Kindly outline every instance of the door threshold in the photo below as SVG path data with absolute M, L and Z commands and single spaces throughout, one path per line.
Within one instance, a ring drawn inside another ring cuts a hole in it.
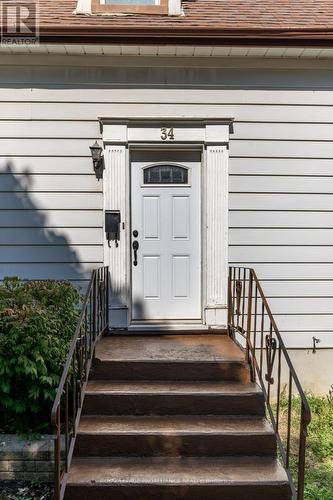
M 157 323 L 153 324 L 151 323 L 145 324 L 142 323 L 138 324 L 132 324 L 128 326 L 128 332 L 147 332 L 170 331 L 184 332 L 188 331 L 208 331 L 209 329 L 207 325 L 196 323 Z

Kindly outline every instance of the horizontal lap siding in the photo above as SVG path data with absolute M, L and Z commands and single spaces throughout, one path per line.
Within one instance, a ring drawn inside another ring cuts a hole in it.
M 309 106 L 299 106 L 295 107 L 282 105 L 278 106 L 250 104 L 206 104 L 201 106 L 193 103 L 189 104 L 161 103 L 157 105 L 152 103 L 133 104 L 129 102 L 131 116 L 139 118 L 146 117 L 156 117 L 157 107 L 158 105 L 158 113 L 167 118 L 173 118 L 180 115 L 184 109 L 188 118 L 214 118 L 218 116 L 231 117 L 239 117 L 239 120 L 253 122 L 257 121 L 266 122 L 285 122 L 332 123 L 332 108 L 324 106 L 313 106 L 310 112 Z M 60 105 L 56 103 L 43 103 L 20 103 L 15 106 L 11 103 L 1 103 L 0 112 L 0 120 L 16 119 L 20 121 L 25 119 L 34 120 L 48 120 L 53 116 L 55 120 L 90 121 L 99 116 L 104 116 L 128 118 L 128 112 L 122 103 L 68 103 Z
M 5 227 L 1 228 L 0 237 L 0 248 L 4 245 L 13 245 L 17 246 L 24 245 L 28 245 L 32 246 L 37 245 L 45 245 L 45 236 L 50 244 L 57 246 L 63 246 L 67 243 L 74 245 L 96 245 L 96 242 L 102 241 L 103 233 L 102 228 L 70 227 L 72 226 L 66 227 L 66 222 L 63 221 L 58 227 L 48 227 L 40 225 L 39 227 Z M 17 215 L 18 211 L 14 213 Z
M 48 243 L 41 245 L 21 245 L 17 246 L 5 245 L 0 246 L 0 262 L 5 263 L 48 263 L 51 265 L 55 263 L 94 263 L 98 264 L 103 261 L 103 247 L 98 245 L 92 245 L 88 246 L 82 245 L 71 245 L 62 235 L 61 240 L 65 243 L 54 245 L 52 240 Z
M 11 235 L 15 234 L 16 227 L 20 235 L 27 228 L 62 228 L 69 229 L 66 236 L 74 238 L 81 238 L 83 234 L 85 238 L 85 233 L 82 232 L 82 228 L 92 228 L 94 229 L 103 227 L 103 218 L 101 210 L 82 210 L 78 209 L 68 210 L 40 210 L 37 217 L 35 209 L 28 209 L 23 211 L 17 210 L 6 210 L 4 209 L 0 211 L 0 219 L 1 235 L 7 242 Z M 35 231 L 31 231 L 30 237 L 35 238 Z M 96 232 L 89 230 L 89 236 Z M 4 228 L 10 228 L 8 232 L 4 231 Z
M 86 281 L 90 278 L 91 270 L 92 268 L 96 267 L 96 264 L 86 263 L 82 263 L 78 264 L 74 262 L 66 263 L 17 263 L 0 263 L 0 274 L 2 277 L 9 276 L 18 276 L 26 280 L 60 279 L 82 282 L 80 281 Z
M 333 246 L 328 246 L 328 245 L 321 247 L 315 245 L 311 247 L 304 245 L 300 245 L 296 247 L 291 245 L 283 247 L 279 245 L 275 245 L 255 245 L 251 246 L 245 245 L 240 247 L 231 246 L 229 255 L 229 259 L 234 263 L 248 263 L 253 264 L 265 262 L 274 263 L 300 263 L 304 262 L 309 264 L 324 263 L 329 263 L 333 261 Z
M 103 196 L 102 192 L 89 192 L 89 196 L 87 193 L 75 192 L 62 192 L 60 197 L 59 192 L 40 192 L 29 191 L 29 196 L 25 197 L 19 192 L 15 195 L 11 192 L 0 192 L 0 210 L 6 210 L 10 209 L 19 210 L 75 210 L 102 210 L 103 206 Z
M 91 121 L 73 120 L 57 121 L 53 109 L 57 107 L 65 108 L 67 104 L 59 104 L 61 92 L 54 92 L 50 103 L 43 104 L 49 120 L 31 120 L 31 91 L 6 89 L 0 92 L 0 100 L 5 101 L 9 94 L 19 101 L 21 96 L 27 98 L 29 102 L 19 103 L 2 102 L 0 115 L 11 107 L 12 111 L 6 120 L 0 120 L 0 276 L 17 275 L 24 279 L 69 279 L 84 292 L 92 269 L 103 264 L 103 183 L 97 180 L 93 172 L 89 146 L 100 137 L 99 125 L 95 115 Z M 23 120 L 16 120 L 20 115 Z
M 23 80 L 32 78 L 45 88 L 0 89 L 0 275 L 16 274 L 26 279 L 67 278 L 84 288 L 91 269 L 103 262 L 103 206 L 102 183 L 93 176 L 89 147 L 93 141 L 101 137 L 97 118 L 101 116 L 120 117 L 185 116 L 189 118 L 208 118 L 235 117 L 230 147 L 230 181 L 229 214 L 230 262 L 255 267 L 282 330 L 293 346 L 309 348 L 313 332 L 322 334 L 322 346 L 333 346 L 333 91 L 294 90 L 312 86 L 310 73 L 304 72 L 291 83 L 292 90 L 273 90 L 277 86 L 286 86 L 281 76 L 276 80 L 273 73 L 264 79 L 265 90 L 199 88 L 202 77 L 192 81 L 198 88 L 180 89 L 111 88 L 111 70 L 103 69 L 94 74 L 94 84 L 90 83 L 90 69 L 73 71 L 71 76 L 63 70 L 63 80 L 58 69 L 48 73 L 35 69 L 35 76 L 27 71 Z M 332 72 L 318 73 L 316 86 L 332 87 Z M 246 80 L 247 72 L 243 70 L 236 75 L 227 77 L 222 86 Z M 11 83 L 22 74 L 18 68 L 7 74 Z M 74 75 L 78 75 L 81 88 L 72 88 Z M 51 80 L 62 82 L 48 89 L 46 83 Z M 247 88 L 256 85 L 251 75 Z M 103 84 L 99 89 L 95 83 L 99 78 Z M 214 80 L 214 71 L 207 78 Z M 0 79 L 7 80 L 3 73 Z
M 279 327 L 285 336 L 290 346 L 311 348 L 312 335 L 321 336 L 321 347 L 333 347 L 333 125 L 329 123 L 315 123 L 313 107 L 308 105 L 308 123 L 289 123 L 294 121 L 303 122 L 303 109 L 298 120 L 294 120 L 293 110 L 287 123 L 278 123 L 273 119 L 280 114 L 272 108 L 272 118 L 270 123 L 262 123 L 260 119 L 250 122 L 239 120 L 235 125 L 230 148 L 230 166 L 229 259 L 232 264 L 254 267 L 263 285 Z

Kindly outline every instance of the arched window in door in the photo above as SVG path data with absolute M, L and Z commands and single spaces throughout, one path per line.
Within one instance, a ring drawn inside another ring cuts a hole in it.
M 164 164 L 160 164 L 144 168 L 143 178 L 144 184 L 188 184 L 188 169 L 184 167 L 176 165 Z

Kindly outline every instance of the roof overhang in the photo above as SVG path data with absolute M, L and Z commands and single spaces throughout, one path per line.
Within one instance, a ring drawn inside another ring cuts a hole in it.
M 147 45 L 154 44 L 214 45 L 221 46 L 226 45 L 249 46 L 292 46 L 333 47 L 333 28 L 321 29 L 298 29 L 294 28 L 286 29 L 241 29 L 225 30 L 210 28 L 185 28 L 181 26 L 172 30 L 164 28 L 137 28 L 133 27 L 130 29 L 95 26 L 40 26 L 40 40 L 44 43 L 59 43 L 124 44 L 142 44 Z
M 75 56 L 76 65 L 90 57 L 92 63 L 98 65 L 110 64 L 119 66 L 119 55 L 123 60 L 125 64 L 134 64 L 135 57 L 135 64 L 145 64 L 145 59 L 149 58 L 149 65 L 164 65 L 167 57 L 170 65 L 170 57 L 174 66 L 182 65 L 183 59 L 196 61 L 192 64 L 198 65 L 198 58 L 202 67 L 212 65 L 216 66 L 231 67 L 237 60 L 237 64 L 245 64 L 249 67 L 253 64 L 262 64 L 274 67 L 282 62 L 283 66 L 295 64 L 294 60 L 298 60 L 298 66 L 308 67 L 312 60 L 322 61 L 322 64 L 330 65 L 333 57 L 333 47 L 321 46 L 313 47 L 299 44 L 292 46 L 282 44 L 278 46 L 270 45 L 256 45 L 240 46 L 236 44 L 226 45 L 196 45 L 177 43 L 179 44 L 137 44 L 121 43 L 115 44 L 63 43 L 59 39 L 58 43 L 44 43 L 33 45 L 0 45 L 0 53 L 3 61 L 3 56 L 15 54 L 30 54 L 38 57 L 51 55 L 64 57 L 71 62 Z M 48 64 L 53 63 L 57 58 L 48 59 Z

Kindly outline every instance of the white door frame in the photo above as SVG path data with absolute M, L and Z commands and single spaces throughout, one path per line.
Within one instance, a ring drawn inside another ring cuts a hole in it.
M 203 235 L 202 242 L 202 297 L 203 311 L 201 327 L 225 327 L 227 323 L 228 232 L 228 154 L 229 134 L 233 124 L 231 119 L 212 120 L 192 119 L 137 119 L 129 120 L 101 118 L 105 161 L 105 167 L 103 183 L 104 201 L 104 210 L 121 210 L 120 240 L 116 248 L 113 241 L 110 247 L 104 242 L 104 264 L 109 265 L 113 291 L 110 301 L 110 326 L 115 327 L 126 328 L 130 326 L 131 284 L 130 183 L 130 157 L 129 152 L 131 148 L 158 149 L 174 148 L 179 149 L 203 149 L 201 194 Z M 180 328 L 178 320 L 176 324 L 168 324 L 169 328 Z
M 162 300 L 144 301 L 147 307 L 159 312 L 162 305 L 165 318 L 158 320 L 153 318 L 143 320 L 133 319 L 134 314 L 132 310 L 132 324 L 175 324 L 184 324 L 202 323 L 202 257 L 201 253 L 202 239 L 202 204 L 201 200 L 202 194 L 201 184 L 202 172 L 202 152 L 200 148 L 171 148 L 167 145 L 162 148 L 147 148 L 143 150 L 134 147 L 129 150 L 134 153 L 130 157 L 131 165 L 131 234 L 134 229 L 139 229 L 139 233 L 143 232 L 143 227 L 139 228 L 134 221 L 137 220 L 139 227 L 142 214 L 141 199 L 142 193 L 148 195 L 159 193 L 161 204 L 161 211 L 165 203 L 171 203 L 170 194 L 176 197 L 180 193 L 188 198 L 190 212 L 188 222 L 190 230 L 187 241 L 178 242 L 169 240 L 163 230 L 159 242 L 155 241 L 151 242 L 145 241 L 142 234 L 138 236 L 142 250 L 138 255 L 142 265 L 136 268 L 132 266 L 133 256 L 130 260 L 130 265 L 132 281 L 132 308 L 133 306 L 133 294 L 137 287 L 137 296 L 142 294 L 143 265 L 142 256 L 145 247 L 152 248 L 164 259 L 166 255 L 164 249 L 168 252 L 171 248 L 161 244 L 168 242 L 176 253 L 182 253 L 191 254 L 190 264 L 188 270 L 190 274 L 189 279 L 192 283 L 192 288 L 187 299 L 171 299 L 168 294 L 164 296 L 166 301 L 164 305 Z M 163 152 L 168 154 L 167 164 L 183 166 L 191 171 L 187 185 L 178 184 L 158 185 L 151 186 L 142 184 L 142 168 L 153 165 L 165 164 Z M 161 292 L 163 296 L 165 290 L 172 286 L 169 280 L 172 273 L 167 272 L 167 259 L 161 269 L 162 275 L 166 281 Z M 135 154 L 138 150 L 144 153 L 142 157 L 135 159 Z M 188 155 L 189 151 L 195 151 L 195 158 Z M 184 306 L 188 314 L 184 319 Z M 175 153 L 170 160 L 170 152 Z M 171 309 L 174 316 L 171 319 Z M 178 316 L 178 320 L 174 319 Z

